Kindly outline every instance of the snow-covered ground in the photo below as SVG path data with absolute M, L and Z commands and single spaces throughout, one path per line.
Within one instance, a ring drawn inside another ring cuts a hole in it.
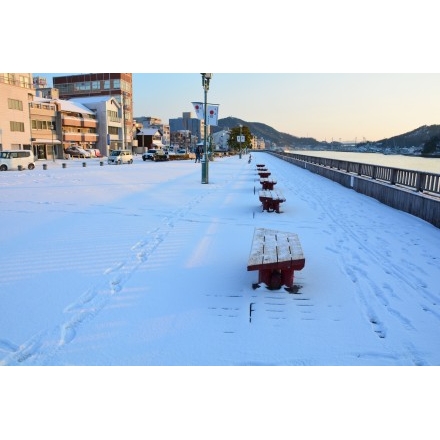
M 440 230 L 418 218 L 396 210 L 265 153 L 256 151 L 249 165 L 247 156 L 216 159 L 209 167 L 209 185 L 201 184 L 201 167 L 192 161 L 144 162 L 136 155 L 134 165 L 100 166 L 97 159 L 67 161 L 67 167 L 48 161 L 46 171 L 39 162 L 35 170 L 0 173 L 0 222 L 2 226 L 0 264 L 0 365 L 11 366 L 440 366 Z M 253 290 L 258 273 L 246 270 L 254 229 L 260 227 L 298 233 L 306 261 L 304 269 L 294 274 L 299 293 L 269 290 L 263 285 Z M 265 163 L 286 198 L 281 214 L 262 212 L 257 193 L 260 186 L 255 163 Z M 226 393 L 229 376 L 196 374 L 190 378 L 219 393 Z M 299 391 L 298 374 L 307 379 L 305 370 L 268 370 L 274 381 L 280 376 L 292 382 L 278 386 L 290 393 L 289 385 Z M 243 383 L 243 392 L 259 394 L 247 381 L 266 369 L 233 370 Z M 394 370 L 387 370 L 383 374 L 392 382 L 397 376 L 408 392 L 411 382 Z M 334 377 L 330 380 L 350 382 L 348 375 Z M 184 370 L 185 393 L 190 387 Z M 230 391 L 229 399 L 234 399 L 237 389 Z M 431 369 L 423 369 L 423 376 L 429 376 Z M 158 370 L 148 370 L 148 381 L 154 373 Z M 360 386 L 357 375 L 352 386 Z M 361 382 L 367 382 L 362 368 Z

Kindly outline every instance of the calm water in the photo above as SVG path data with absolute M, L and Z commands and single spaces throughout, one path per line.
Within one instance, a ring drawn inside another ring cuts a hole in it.
M 440 174 L 440 158 L 427 158 L 398 155 L 384 155 L 380 153 L 367 153 L 345 152 L 317 151 L 295 151 L 295 153 L 308 155 L 312 156 L 329 158 L 378 165 L 398 168 L 403 169 L 414 170 Z

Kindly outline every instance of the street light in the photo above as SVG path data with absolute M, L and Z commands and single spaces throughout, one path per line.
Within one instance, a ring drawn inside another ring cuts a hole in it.
M 52 150 L 53 158 L 53 162 L 55 162 L 55 157 L 54 140 L 54 126 L 52 123 L 50 126 L 52 137 Z
M 242 156 L 241 144 L 242 140 L 242 124 L 239 124 L 240 130 L 240 136 L 239 153 L 239 157 L 241 160 Z
M 204 91 L 204 122 L 205 126 L 204 135 L 204 160 L 202 163 L 202 170 L 201 183 L 205 184 L 209 183 L 209 171 L 207 143 L 207 93 L 209 89 L 209 83 L 212 78 L 213 74 L 211 73 L 201 73 L 202 77 L 202 84 Z

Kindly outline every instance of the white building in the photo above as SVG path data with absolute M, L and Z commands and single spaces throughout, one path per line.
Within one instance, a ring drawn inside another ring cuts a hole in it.
M 128 140 L 133 138 L 132 133 L 128 133 L 124 132 L 124 127 L 122 123 L 122 110 L 121 105 L 115 97 L 110 96 L 97 96 L 72 98 L 67 101 L 80 103 L 94 112 L 98 121 L 98 139 L 96 148 L 98 148 L 103 156 L 109 156 L 109 150 L 124 149 L 128 142 Z

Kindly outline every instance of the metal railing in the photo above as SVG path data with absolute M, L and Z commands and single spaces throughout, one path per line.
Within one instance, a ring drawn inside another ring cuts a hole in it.
M 440 174 L 382 166 L 342 160 L 311 156 L 294 153 L 281 152 L 277 153 L 281 156 L 288 157 L 304 162 L 322 166 L 344 172 L 349 173 L 379 181 L 392 185 L 399 186 L 419 192 L 440 197 Z

